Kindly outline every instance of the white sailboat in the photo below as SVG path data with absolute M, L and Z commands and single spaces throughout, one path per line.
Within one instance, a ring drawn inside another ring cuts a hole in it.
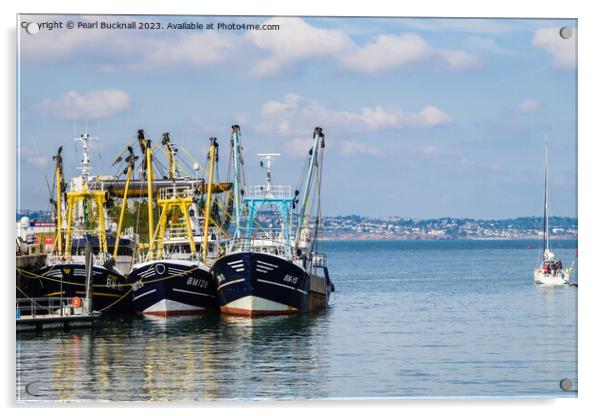
M 556 259 L 554 253 L 550 250 L 549 237 L 548 204 L 548 144 L 546 141 L 545 150 L 544 179 L 544 212 L 543 235 L 543 257 L 541 263 L 533 272 L 534 280 L 536 284 L 550 286 L 558 286 L 567 284 L 570 278 L 572 267 L 564 271 L 562 262 L 558 259 Z

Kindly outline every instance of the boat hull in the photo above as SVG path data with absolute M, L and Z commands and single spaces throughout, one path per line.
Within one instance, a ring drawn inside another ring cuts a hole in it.
M 241 252 L 225 256 L 216 261 L 212 269 L 212 274 L 216 282 L 218 298 L 221 312 L 225 314 L 248 316 L 279 315 L 301 313 L 327 306 L 330 291 L 325 289 L 324 293 L 312 292 L 312 283 L 318 288 L 317 280 L 322 279 L 324 288 L 330 287 L 326 279 L 315 276 L 311 276 L 301 267 L 280 257 L 266 253 L 248 252 Z
M 215 285 L 207 267 L 192 261 L 168 260 L 158 260 L 135 265 L 128 277 L 127 281 L 133 285 L 132 296 L 133 307 L 136 313 L 160 316 L 183 315 L 199 314 L 204 312 L 218 309 Z
M 554 274 L 548 273 L 544 273 L 542 269 L 538 268 L 539 269 L 535 269 L 533 274 L 535 283 L 539 285 L 550 286 L 559 286 L 567 284 L 570 276 L 563 271 L 559 271 Z
M 85 297 L 85 265 L 78 263 L 60 263 L 49 266 L 45 266 L 36 273 L 39 286 L 37 296 L 57 297 L 61 296 L 70 297 Z M 92 309 L 96 311 L 109 312 L 123 312 L 130 311 L 131 305 L 131 298 L 129 294 L 129 288 L 125 284 L 125 278 L 119 271 L 95 265 L 92 270 L 93 292 Z

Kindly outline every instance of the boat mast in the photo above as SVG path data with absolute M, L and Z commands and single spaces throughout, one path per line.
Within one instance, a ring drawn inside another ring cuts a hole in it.
M 302 202 L 297 227 L 295 238 L 295 251 L 298 248 L 301 232 L 306 220 L 308 200 L 311 192 L 311 185 L 317 165 L 317 159 L 320 139 L 324 138 L 321 127 L 316 127 L 314 131 L 313 142 L 309 154 L 306 177 L 301 200 Z
M 177 150 L 173 144 L 170 140 L 170 134 L 167 132 L 163 134 L 161 143 L 166 147 L 169 161 L 169 179 L 173 179 L 176 177 L 177 173 L 175 157 Z
M 265 190 L 266 197 L 270 198 L 274 196 L 271 194 L 272 188 L 271 162 L 275 159 L 273 158 L 281 155 L 276 153 L 270 154 L 258 154 L 261 158 L 260 166 L 266 169 L 266 174 L 266 192 Z
M 56 180 L 55 178 L 57 195 L 56 204 L 56 219 L 57 223 L 56 228 L 56 240 L 58 248 L 58 254 L 60 258 L 63 252 L 62 241 L 62 226 L 63 222 L 62 213 L 62 205 L 63 179 L 62 168 L 63 170 L 62 161 L 62 146 L 60 146 L 57 153 L 53 158 L 56 163 Z
M 81 170 L 81 192 L 87 192 L 88 188 L 89 173 L 90 169 L 89 167 L 90 163 L 89 155 L 88 150 L 88 145 L 90 140 L 98 140 L 90 137 L 87 131 L 87 124 L 86 126 L 86 131 L 83 135 L 82 133 L 79 138 L 75 138 L 74 140 L 82 145 L 82 150 L 83 158 L 81 162 L 83 164 L 77 169 Z M 89 230 L 90 226 L 89 216 L 90 202 L 88 198 L 84 198 L 81 202 L 83 211 L 84 228 Z
M 105 222 L 105 214 L 104 210 L 106 201 L 106 192 L 102 190 L 90 190 L 88 186 L 90 160 L 88 154 L 88 142 L 92 139 L 87 132 L 74 140 L 80 142 L 83 148 L 83 157 L 81 169 L 81 190 L 77 184 L 72 183 L 71 189 L 67 194 L 67 224 L 65 242 L 65 254 L 67 258 L 71 258 L 71 244 L 73 229 L 73 214 L 76 207 L 82 206 L 84 213 L 84 226 L 83 230 L 86 234 L 92 231 L 89 227 L 87 218 L 88 203 L 94 202 L 98 210 L 98 230 L 99 250 L 102 254 L 107 252 L 107 244 Z
M 214 167 L 218 145 L 215 136 L 210 139 L 210 144 L 209 157 L 210 161 L 209 172 L 209 181 L 207 185 L 207 193 L 205 207 L 205 212 L 203 240 L 203 260 L 206 260 L 208 248 L 209 226 L 211 205 L 211 201 L 213 181 L 213 177 Z
M 138 140 L 142 149 L 144 150 L 146 161 L 147 196 L 148 211 L 149 243 L 148 255 L 151 260 L 154 256 L 154 235 L 153 237 L 154 229 L 153 204 L 153 187 L 152 182 L 153 178 L 152 161 L 152 157 L 151 140 L 145 139 L 144 130 L 140 129 L 138 132 Z
M 83 152 L 82 150 L 83 155 L 82 164 L 80 168 L 81 172 L 82 184 L 82 190 L 86 191 L 88 187 L 89 174 L 90 168 L 89 169 L 90 162 L 88 150 L 88 145 L 90 140 L 98 140 L 95 138 L 93 138 L 87 133 L 80 135 L 80 137 L 73 140 L 80 142 L 82 146 Z
M 544 219 L 543 230 L 544 260 L 548 260 L 547 259 L 549 252 L 548 222 L 548 182 L 547 178 L 548 172 L 548 144 L 546 140 L 545 149 L 544 175 Z
M 113 257 L 116 258 L 118 251 L 121 233 L 123 225 L 124 218 L 127 205 L 127 197 L 131 178 L 135 163 L 136 158 L 133 151 L 132 147 L 128 145 L 127 149 L 129 152 L 129 156 L 124 160 L 128 163 L 127 172 L 127 177 L 125 185 L 123 199 L 120 214 L 117 232 L 116 234 L 114 250 Z
M 234 195 L 235 217 L 235 230 L 234 239 L 238 238 L 240 232 L 241 214 L 241 186 L 245 185 L 241 183 L 241 179 L 239 170 L 242 164 L 240 138 L 240 127 L 237 125 L 232 125 L 231 146 L 233 153 L 234 177 Z

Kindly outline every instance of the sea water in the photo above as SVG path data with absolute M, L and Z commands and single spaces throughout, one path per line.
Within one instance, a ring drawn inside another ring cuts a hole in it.
M 533 271 L 541 254 L 539 241 L 326 241 L 330 275 L 336 287 L 328 310 L 308 315 L 251 319 L 220 316 L 216 314 L 192 317 L 153 318 L 137 316 L 106 316 L 93 328 L 18 334 L 16 343 L 17 401 L 59 400 L 136 400 L 293 399 L 472 397 L 573 397 L 577 395 L 577 287 L 539 287 L 533 283 Z M 568 267 L 576 258 L 577 241 L 554 241 L 554 253 Z M 558 383 L 565 377 L 573 383 L 570 392 L 561 390 Z

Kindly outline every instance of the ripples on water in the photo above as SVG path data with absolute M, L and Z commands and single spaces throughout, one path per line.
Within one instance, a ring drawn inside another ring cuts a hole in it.
M 537 241 L 493 241 L 429 242 L 328 242 L 330 274 L 337 288 L 328 310 L 310 315 L 251 319 L 209 315 L 194 317 L 155 318 L 122 316 L 106 317 L 95 328 L 17 335 L 17 400 L 200 400 L 223 399 L 486 396 L 522 396 L 545 397 L 576 396 L 576 391 L 564 392 L 559 389 L 560 378 L 568 377 L 577 386 L 577 287 L 535 287 L 531 273 L 537 262 Z M 556 242 L 555 253 L 568 267 L 575 255 L 576 241 Z M 33 397 L 25 394 L 24 385 L 36 380 L 41 396 Z

